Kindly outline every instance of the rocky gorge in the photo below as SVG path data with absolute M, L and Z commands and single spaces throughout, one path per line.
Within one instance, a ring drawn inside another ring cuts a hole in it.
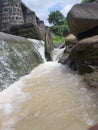
M 20 7 L 22 6 L 21 10 L 25 12 L 20 12 L 23 24 L 11 25 L 9 29 L 4 31 L 5 32 L 0 32 L 0 96 L 0 130 L 41 130 L 39 129 L 46 130 L 87 130 L 91 126 L 98 122 L 98 118 L 97 114 L 98 104 L 98 99 L 97 101 L 98 93 L 98 74 L 98 46 L 97 23 L 97 15 L 96 18 L 93 16 L 97 10 L 96 4 L 79 4 L 74 6 L 70 11 L 68 15 L 68 21 L 70 29 L 72 34 L 66 37 L 66 47 L 62 49 L 55 49 L 51 37 L 51 33 L 49 29 L 43 24 L 35 14 L 35 13 L 31 11 L 19 0 Z M 8 4 L 13 4 L 12 11 L 15 5 L 16 10 L 18 7 L 16 6 L 17 0 L 15 4 L 13 2 Z M 16 13 L 13 20 L 16 20 L 17 16 Z M 50 54 L 54 52 L 54 58 L 52 62 L 53 56 Z M 9 9 L 9 7 L 2 6 L 5 8 Z M 31 19 L 33 14 L 34 21 Z M 94 89 L 89 89 L 88 86 L 89 86 Z M 25 17 L 22 17 L 22 13 L 24 14 Z M 58 62 L 58 57 L 60 58 L 59 63 Z M 32 22 L 28 23 L 29 19 Z M 70 68 L 72 68 L 72 72 Z M 78 75 L 81 74 L 82 76 Z M 27 21 L 27 23 L 24 22 Z M 5 25 L 5 23 L 2 24 Z

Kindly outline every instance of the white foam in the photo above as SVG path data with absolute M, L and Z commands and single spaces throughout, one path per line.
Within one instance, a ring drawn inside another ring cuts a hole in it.
M 46 62 L 45 53 L 45 46 L 43 45 L 45 45 L 44 41 L 40 40 L 32 39 L 27 39 L 30 40 L 32 42 L 34 46 L 41 56 L 44 62 Z
M 51 56 L 53 61 L 54 61 L 58 62 L 62 55 L 65 49 L 66 48 L 58 49 L 57 48 L 53 50 Z

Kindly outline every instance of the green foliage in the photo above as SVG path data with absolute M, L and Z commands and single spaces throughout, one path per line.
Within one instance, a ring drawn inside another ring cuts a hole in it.
M 65 19 L 65 18 L 61 12 L 57 10 L 57 11 L 50 12 L 50 13 L 48 17 L 48 21 L 50 24 L 57 25 L 62 21 Z
M 50 14 L 48 20 L 50 24 L 52 24 L 54 25 L 50 27 L 50 29 L 55 35 L 55 37 L 54 35 L 52 39 L 54 44 L 57 44 L 63 42 L 64 44 L 65 40 L 65 36 L 67 36 L 70 32 L 66 18 L 62 15 L 63 14 L 58 11 L 52 11 L 54 12 L 50 12 Z
M 96 1 L 97 0 L 82 0 L 82 3 L 88 3 Z
M 56 35 L 61 36 L 65 36 L 69 34 L 69 29 L 67 25 L 58 25 L 54 26 L 51 26 L 50 28 L 55 34 Z
M 52 37 L 53 43 L 54 44 L 58 44 L 63 42 L 64 44 L 65 42 L 65 37 L 55 36 Z
M 66 19 L 62 21 L 57 25 L 51 26 L 50 29 L 56 34 L 54 35 L 62 36 L 60 37 L 68 35 L 70 32 L 67 21 Z

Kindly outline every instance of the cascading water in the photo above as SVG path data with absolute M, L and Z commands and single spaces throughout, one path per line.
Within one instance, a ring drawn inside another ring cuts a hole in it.
M 44 41 L 42 41 L 34 39 L 27 39 L 30 40 L 32 42 L 36 50 L 38 51 L 42 58 L 45 63 L 46 61 L 45 55 L 45 51 L 44 44 L 45 44 Z
M 51 55 L 52 59 L 54 62 L 58 62 L 62 55 L 65 49 L 66 48 L 59 49 L 55 48 L 52 52 Z
M 19 43 L 10 42 L 2 40 L 0 42 L 0 90 L 2 90 L 17 80 L 21 77 L 29 73 L 30 73 L 30 72 L 34 67 L 43 62 L 40 55 L 39 54 L 34 48 L 32 42 L 26 41 L 25 39 L 25 42 L 23 41 Z M 34 40 L 33 42 L 35 42 Z
M 30 74 L 23 77 L 22 78 L 0 93 L 0 130 L 87 130 L 88 127 L 96 123 L 98 120 L 97 112 L 98 108 L 98 102 L 97 98 L 98 92 L 96 89 L 88 89 L 77 74 L 73 74 L 67 66 L 66 67 L 56 62 L 46 62 L 42 64 L 41 64 L 33 70 Z

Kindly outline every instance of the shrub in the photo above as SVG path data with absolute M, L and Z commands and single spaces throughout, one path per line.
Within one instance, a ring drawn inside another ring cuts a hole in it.
M 61 36 L 66 36 L 70 33 L 69 29 L 67 25 L 58 25 L 54 26 L 51 26 L 50 28 L 55 34 L 55 35 L 59 36 L 63 37 Z
M 52 39 L 54 44 L 58 44 L 63 42 L 64 44 L 65 42 L 65 37 L 55 36 L 53 36 Z

